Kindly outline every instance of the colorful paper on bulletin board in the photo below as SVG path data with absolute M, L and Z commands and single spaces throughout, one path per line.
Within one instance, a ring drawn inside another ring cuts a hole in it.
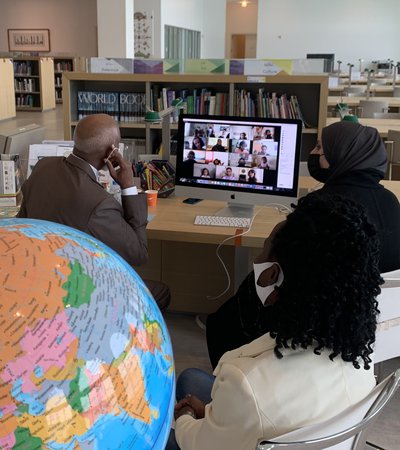
M 162 74 L 163 72 L 163 61 L 161 60 L 139 59 L 134 59 L 134 73 L 137 74 Z
M 281 74 L 283 72 L 286 74 L 292 74 L 293 70 L 293 64 L 292 60 L 287 59 L 245 59 L 244 62 L 244 75 L 258 75 L 271 76 Z
M 183 61 L 179 59 L 164 59 L 163 63 L 163 67 L 164 73 L 181 73 L 183 69 Z
M 95 57 L 91 57 L 89 63 L 89 71 L 92 73 L 133 73 L 133 59 L 123 58 L 111 58 Z
M 184 73 L 205 74 L 225 74 L 226 69 L 227 71 L 226 64 L 227 60 L 223 59 L 185 59 Z

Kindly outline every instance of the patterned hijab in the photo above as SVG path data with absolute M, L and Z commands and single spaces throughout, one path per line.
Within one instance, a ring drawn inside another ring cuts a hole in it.
M 329 181 L 350 171 L 368 169 L 374 169 L 380 173 L 383 179 L 386 172 L 387 164 L 387 155 L 385 147 L 378 131 L 374 128 L 351 122 L 341 121 L 326 127 L 322 130 L 322 144 L 325 157 L 330 165 L 329 170 L 330 172 Z

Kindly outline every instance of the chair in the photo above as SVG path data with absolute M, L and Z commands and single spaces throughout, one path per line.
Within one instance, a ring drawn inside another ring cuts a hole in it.
M 322 423 L 302 428 L 280 436 L 271 440 L 260 439 L 255 450 L 268 450 L 284 448 L 291 450 L 309 450 L 313 449 L 318 450 L 322 449 L 341 450 L 364 450 L 366 442 L 365 436 L 367 427 L 371 425 L 378 417 L 385 406 L 393 396 L 400 383 L 400 368 L 376 386 L 366 398 L 334 417 Z
M 388 112 L 389 106 L 388 101 L 372 100 L 360 100 L 359 105 L 357 109 L 359 117 L 366 118 L 373 118 L 374 116 L 373 114 L 376 112 L 382 113 L 383 112 Z
M 376 338 L 374 354 L 375 372 L 379 381 L 381 379 L 382 369 L 382 362 L 396 357 L 400 356 L 400 347 L 398 343 L 400 340 L 400 270 L 395 271 L 382 274 L 382 276 L 385 281 L 381 289 L 381 293 L 378 297 L 378 308 L 380 312 L 378 319 L 378 324 L 376 334 Z
M 393 167 L 400 166 L 400 130 L 390 130 L 389 128 L 388 133 L 387 141 L 386 139 L 385 144 L 387 150 L 388 156 L 388 179 L 391 180 L 392 178 Z

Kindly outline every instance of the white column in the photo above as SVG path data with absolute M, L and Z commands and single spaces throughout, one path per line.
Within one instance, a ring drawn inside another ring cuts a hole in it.
M 98 37 L 98 57 L 134 58 L 134 0 L 97 0 L 97 15 Z

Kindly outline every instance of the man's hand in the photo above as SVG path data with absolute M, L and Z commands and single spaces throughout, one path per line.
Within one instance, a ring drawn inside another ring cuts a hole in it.
M 110 158 L 105 160 L 109 170 L 111 176 L 114 180 L 122 188 L 120 189 L 125 189 L 134 186 L 133 174 L 132 167 L 130 163 L 123 159 L 122 155 L 116 149 Z

